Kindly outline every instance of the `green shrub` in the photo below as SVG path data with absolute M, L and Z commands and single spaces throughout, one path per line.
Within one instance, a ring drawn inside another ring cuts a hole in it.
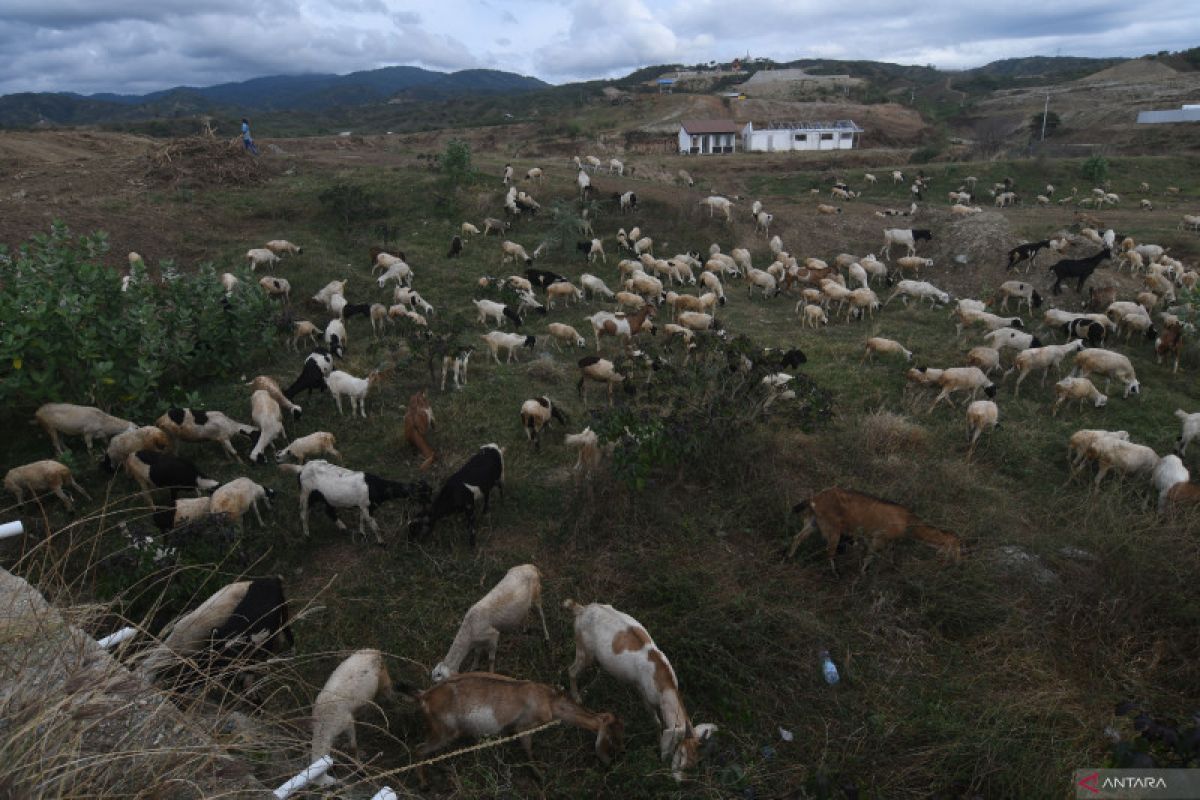
M 354 184 L 338 183 L 321 192 L 318 196 L 318 200 L 324 212 L 336 221 L 344 236 L 349 236 L 355 223 L 378 219 L 386 215 L 386 210 L 367 189 Z
M 1096 155 L 1091 157 L 1084 162 L 1081 168 L 1081 174 L 1095 185 L 1103 184 L 1108 178 L 1108 172 L 1109 164 L 1106 158 L 1100 155 Z
M 137 416 L 162 410 L 163 393 L 225 376 L 241 368 L 266 345 L 273 314 L 268 299 L 248 277 L 227 302 L 212 265 L 202 265 L 195 274 L 179 274 L 168 261 L 162 265 L 162 282 L 150 280 L 143 264 L 133 267 L 128 291 L 122 291 L 119 276 L 100 261 L 107 249 L 106 234 L 97 233 L 74 240 L 65 226 L 55 222 L 49 235 L 37 235 L 13 256 L 0 252 L 0 267 L 6 275 L 6 288 L 0 299 L 0 401 L 6 408 L 30 408 L 48 401 L 66 401 L 119 409 L 123 415 Z

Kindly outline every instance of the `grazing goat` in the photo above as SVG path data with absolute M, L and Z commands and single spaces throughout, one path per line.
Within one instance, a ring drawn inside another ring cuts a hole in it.
M 190 442 L 212 441 L 220 444 L 227 456 L 240 464 L 241 460 L 231 441 L 232 437 L 239 434 L 251 437 L 258 432 L 254 427 L 236 422 L 221 412 L 176 408 L 170 408 L 167 413 L 161 416 L 155 424 L 172 438 L 173 442 L 180 440 Z
M 428 400 L 425 388 L 410 396 L 403 423 L 405 440 L 419 452 L 424 459 L 420 465 L 421 470 L 427 470 L 436 459 L 436 453 L 427 441 L 428 432 L 434 427 L 435 422 L 433 412 Z
M 518 733 L 538 727 L 557 719 L 579 728 L 596 732 L 595 753 L 605 765 L 621 750 L 623 730 L 619 719 L 610 713 L 594 713 L 567 698 L 559 689 L 545 684 L 523 681 L 491 673 L 467 673 L 454 676 L 432 688 L 419 692 L 407 690 L 420 706 L 428 733 L 427 739 L 415 748 L 415 757 L 424 759 L 447 748 L 460 739 L 477 738 L 511 732 Z M 520 741 L 528 758 L 532 760 L 532 736 L 521 736 Z M 417 770 L 421 784 L 426 785 L 424 767 Z
M 68 485 L 90 500 L 90 495 L 75 481 L 69 467 L 57 461 L 51 460 L 42 460 L 12 468 L 5 474 L 3 485 L 6 490 L 15 496 L 18 504 L 24 504 L 26 492 L 33 499 L 48 491 L 58 496 L 69 509 L 74 507 L 74 501 L 63 489 L 63 485 Z
M 336 446 L 336 437 L 331 433 L 320 431 L 295 439 L 286 447 L 276 452 L 276 463 L 284 463 L 289 457 L 293 458 L 300 464 L 317 455 L 330 455 L 341 463 L 342 457 Z
M 325 379 L 333 369 L 333 361 L 330 353 L 322 348 L 317 348 L 307 356 L 300 375 L 284 392 L 285 397 L 290 401 L 295 399 L 302 391 L 310 394 L 314 390 L 327 391 Z
M 1039 368 L 1043 371 L 1041 385 L 1045 384 L 1049 368 L 1054 367 L 1057 374 L 1061 374 L 1061 363 L 1067 355 L 1078 352 L 1084 349 L 1083 341 L 1076 340 L 1067 344 L 1033 347 L 1019 352 L 1014 359 L 1012 368 L 1005 373 L 1004 377 L 1015 370 L 1019 373 L 1014 390 L 1014 397 L 1018 396 L 1021 383 L 1034 370 Z
M 1008 252 L 1008 257 L 1007 268 L 1012 269 L 1016 267 L 1023 261 L 1028 261 L 1031 268 L 1036 262 L 1037 256 L 1042 249 L 1050 247 L 1050 240 L 1040 240 L 1042 241 L 1029 242 L 1018 245 Z
M 430 493 L 429 487 L 423 482 L 408 484 L 388 480 L 370 473 L 349 470 L 319 458 L 306 462 L 303 466 L 288 464 L 279 465 L 281 470 L 296 474 L 300 488 L 299 501 L 303 536 L 309 537 L 308 515 L 310 507 L 319 502 L 325 505 L 327 513 L 341 531 L 347 528 L 337 516 L 336 508 L 357 508 L 360 514 L 359 533 L 366 539 L 365 525 L 369 524 L 379 545 L 384 544 L 378 525 L 370 513 L 387 500 L 415 498 L 420 502 L 426 502 Z
M 890 261 L 890 250 L 893 245 L 901 245 L 906 247 L 908 256 L 916 256 L 916 241 L 932 241 L 932 232 L 928 230 L 898 229 L 884 229 L 884 243 L 878 254 L 885 255 L 885 260 Z
M 1140 393 L 1140 386 L 1130 360 L 1122 354 L 1099 348 L 1087 348 L 1077 354 L 1073 376 L 1078 377 L 1088 377 L 1092 372 L 1105 375 L 1105 391 L 1107 394 L 1112 377 L 1120 380 L 1125 386 L 1124 397 Z
M 171 438 L 158 426 L 145 426 L 116 435 L 110 440 L 101 462 L 102 469 L 114 474 L 118 467 L 122 466 L 129 455 L 138 450 L 151 450 L 164 453 L 170 448 Z
M 1176 440 L 1176 450 L 1181 456 L 1186 454 L 1186 448 L 1190 442 L 1200 438 L 1200 412 L 1190 413 L 1178 408 L 1174 413 L 1177 418 L 1181 421 L 1182 429 L 1180 437 Z
M 181 488 L 194 489 L 198 497 L 201 492 L 213 489 L 219 485 L 217 481 L 203 477 L 192 463 L 172 455 L 148 450 L 139 450 L 127 457 L 125 463 L 126 470 L 140 486 L 147 501 L 151 501 L 151 491 L 155 488 L 169 489 L 172 503 Z
M 345 734 L 357 759 L 358 753 L 354 714 L 372 703 L 378 697 L 391 699 L 394 695 L 394 687 L 380 651 L 375 649 L 362 649 L 353 653 L 339 664 L 330 675 L 314 702 L 312 715 L 313 727 L 310 762 L 332 753 L 334 742 Z M 326 773 L 316 783 L 328 786 L 336 781 Z
M 633 336 L 648 328 L 652 336 L 657 332 L 652 320 L 655 314 L 653 307 L 648 305 L 631 316 L 606 312 L 597 312 L 586 318 L 592 325 L 595 339 L 597 353 L 600 349 L 600 340 L 602 336 L 613 336 L 629 345 Z
M 985 430 L 999 427 L 999 408 L 992 400 L 978 400 L 969 404 L 967 408 L 968 438 L 969 443 L 968 460 L 972 457 L 979 438 Z
M 944 398 L 953 406 L 952 394 L 957 391 L 970 391 L 970 399 L 974 400 L 979 390 L 983 389 L 987 399 L 993 399 L 996 393 L 996 387 L 978 367 L 955 367 L 943 370 L 937 381 L 941 390 L 927 413 L 931 413 Z
M 962 549 L 959 537 L 953 533 L 926 524 L 912 511 L 904 506 L 857 491 L 836 487 L 819 492 L 807 501 L 793 507 L 793 513 L 805 513 L 804 527 L 794 538 L 788 550 L 788 558 L 793 557 L 801 542 L 815 530 L 819 530 L 826 542 L 827 557 L 833 572 L 837 574 L 835 559 L 840 538 L 860 535 L 867 537 L 868 553 L 860 569 L 863 573 L 883 543 L 902 538 L 917 539 L 939 549 L 956 561 L 961 559 Z
M 594 663 L 619 681 L 635 685 L 645 705 L 650 708 L 662 732 L 659 741 L 660 758 L 671 761 L 672 776 L 682 781 L 683 771 L 695 767 L 699 760 L 701 746 L 718 729 L 712 724 L 693 725 L 683 703 L 676 674 L 666 656 L 655 644 L 646 630 L 636 619 L 606 604 L 593 603 L 583 606 L 568 598 L 562 605 L 574 615 L 576 654 L 568 671 L 571 693 L 577 702 L 581 701 L 577 680 L 580 673 Z
M 523 427 L 529 440 L 533 443 L 536 449 L 540 449 L 540 439 L 542 428 L 548 427 L 552 418 L 565 425 L 567 421 L 566 417 L 553 403 L 548 397 L 543 396 L 525 401 L 521 407 L 520 412 Z
M 242 477 L 233 480 L 216 488 L 210 499 L 209 510 L 213 515 L 222 514 L 240 527 L 242 523 L 242 518 L 247 510 L 253 510 L 260 526 L 264 524 L 256 502 L 261 499 L 270 509 L 270 500 L 275 496 L 276 492 L 257 483 L 248 478 Z
M 501 363 L 497 353 L 503 348 L 506 352 L 506 363 L 511 363 L 518 348 L 524 347 L 531 350 L 535 347 L 536 337 L 498 331 L 493 331 L 480 337 L 487 345 L 497 365 Z
M 481 497 L 483 501 L 482 513 L 488 513 L 490 506 L 490 491 L 497 487 L 503 497 L 504 479 L 503 449 L 492 442 L 483 446 L 457 471 L 445 480 L 429 508 L 410 524 L 409 537 L 428 538 L 439 520 L 452 514 L 463 513 L 466 517 L 469 545 L 473 548 L 476 542 L 475 519 L 475 504 Z
M 48 403 L 39 407 L 35 413 L 35 421 L 49 436 L 56 453 L 60 455 L 66 451 L 60 440 L 60 435 L 73 436 L 82 436 L 89 454 L 92 448 L 93 438 L 107 439 L 118 434 L 134 430 L 138 427 L 132 422 L 109 415 L 97 408 L 63 403 Z
M 510 633 L 520 630 L 532 606 L 536 607 L 541 620 L 545 641 L 550 642 L 541 602 L 541 573 L 532 563 L 511 567 L 499 583 L 468 610 L 446 656 L 434 668 L 431 676 L 434 683 L 440 683 L 459 671 L 466 658 L 473 653 L 474 657 L 468 671 L 474 671 L 478 663 L 480 650 L 486 649 L 488 656 L 488 671 L 494 671 L 496 652 L 501 633 Z
M 607 384 L 609 406 L 612 406 L 614 385 L 625 381 L 625 375 L 618 373 L 612 361 L 595 356 L 587 356 L 579 360 L 580 376 L 577 386 L 577 390 L 586 406 L 586 385 L 589 380 Z

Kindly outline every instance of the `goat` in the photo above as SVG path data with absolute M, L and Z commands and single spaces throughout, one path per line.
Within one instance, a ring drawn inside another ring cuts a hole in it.
M 394 697 L 394 687 L 380 651 L 373 649 L 362 649 L 353 653 L 339 664 L 330 675 L 313 704 L 313 730 L 310 757 L 312 761 L 331 754 L 334 743 L 339 736 L 346 735 L 357 758 L 359 752 L 357 743 L 354 714 L 371 703 L 377 697 Z M 336 781 L 325 773 L 317 782 L 328 786 Z
M 525 401 L 521 407 L 520 412 L 523 427 L 529 440 L 533 443 L 536 449 L 540 449 L 540 439 L 542 428 L 548 427 L 552 418 L 565 425 L 567 421 L 566 417 L 548 397 L 542 396 L 537 398 Z
M 1053 293 L 1057 295 L 1061 293 L 1061 284 L 1064 280 L 1077 279 L 1077 292 L 1081 292 L 1083 284 L 1092 274 L 1102 261 L 1109 259 L 1113 253 L 1110 248 L 1104 248 L 1091 256 L 1080 259 L 1065 259 L 1061 260 L 1049 268 L 1056 276 L 1052 289 Z
M 805 513 L 804 526 L 792 541 L 787 554 L 790 559 L 801 543 L 815 530 L 819 530 L 826 542 L 827 557 L 833 572 L 837 574 L 835 559 L 840 539 L 844 536 L 864 535 L 867 541 L 868 553 L 860 569 L 863 573 L 883 543 L 902 538 L 917 539 L 941 550 L 956 562 L 962 559 L 962 546 L 959 537 L 954 533 L 928 525 L 911 510 L 901 505 L 854 490 L 832 487 L 816 494 L 808 500 L 793 507 L 793 513 Z
M 469 544 L 473 548 L 476 542 L 475 519 L 475 504 L 482 496 L 483 504 L 482 513 L 488 513 L 490 504 L 490 491 L 497 487 L 503 497 L 504 479 L 503 449 L 492 442 L 483 446 L 453 474 L 444 481 L 431 506 L 409 525 L 409 537 L 428 538 L 439 520 L 452 514 L 463 513 L 466 517 Z
M 414 498 L 421 502 L 427 501 L 430 490 L 424 482 L 409 484 L 388 480 L 370 473 L 355 471 L 331 464 L 323 459 L 314 459 L 302 465 L 284 464 L 278 468 L 296 475 L 300 487 L 299 500 L 303 537 L 309 537 L 308 514 L 310 507 L 319 502 L 325 504 L 328 515 L 342 531 L 347 528 L 337 516 L 335 508 L 357 508 L 360 514 L 359 533 L 366 539 L 365 525 L 369 524 L 379 545 L 384 544 L 378 525 L 370 513 L 387 500 Z

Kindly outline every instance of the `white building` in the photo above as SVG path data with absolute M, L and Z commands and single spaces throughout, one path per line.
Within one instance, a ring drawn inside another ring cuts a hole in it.
M 715 154 L 735 152 L 738 130 L 736 123 L 731 120 L 693 120 L 683 122 L 678 133 L 679 149 L 680 154 Z
M 865 131 L 850 120 L 839 120 L 835 122 L 772 122 L 765 128 L 756 130 L 751 122 L 742 129 L 742 146 L 745 151 L 769 152 L 803 150 L 824 150 L 853 149 L 859 135 Z

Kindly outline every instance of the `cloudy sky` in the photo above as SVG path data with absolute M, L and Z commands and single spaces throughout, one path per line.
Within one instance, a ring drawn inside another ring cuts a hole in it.
M 1134 56 L 1162 50 L 1180 50 L 1200 44 L 1200 18 L 1191 4 L 1180 0 L 1011 0 L 985 3 L 972 0 L 832 3 L 825 0 L 416 0 L 407 3 L 389 0 L 0 0 L 0 94 L 22 91 L 55 91 L 140 93 L 180 85 L 207 85 L 265 75 L 316 72 L 342 73 L 403 63 L 441 70 L 487 67 L 534 75 L 553 83 L 620 75 L 645 64 L 721 60 L 747 53 L 785 60 L 803 57 L 866 59 L 963 68 L 1006 57 L 1036 55 Z

